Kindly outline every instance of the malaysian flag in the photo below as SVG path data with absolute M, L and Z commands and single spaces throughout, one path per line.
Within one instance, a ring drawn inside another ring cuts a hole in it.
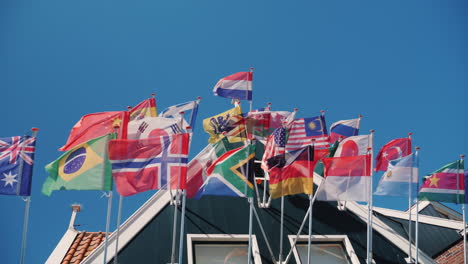
M 319 116 L 308 118 L 303 118 L 297 119 L 293 121 L 289 130 L 289 135 L 286 146 L 286 151 L 292 151 L 312 144 L 312 140 L 315 139 L 315 148 L 329 148 L 329 137 L 327 131 L 325 120 L 325 116 Z
M 121 139 L 109 141 L 109 159 L 112 165 L 112 173 L 119 193 L 123 196 L 127 196 L 154 189 L 170 188 L 171 189 L 185 189 L 186 183 L 189 137 L 188 132 L 174 135 L 135 140 L 127 140 Z

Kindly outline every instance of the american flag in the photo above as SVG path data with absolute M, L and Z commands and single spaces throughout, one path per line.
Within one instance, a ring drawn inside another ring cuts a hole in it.
M 285 152 L 286 140 L 286 136 L 287 132 L 285 127 L 279 127 L 281 128 L 277 128 L 270 136 L 269 135 L 266 142 L 264 154 L 262 158 L 261 168 L 267 171 L 269 170 L 267 163 L 267 160 L 274 156 L 279 155 Z
M 308 118 L 303 118 L 297 119 L 293 121 L 289 130 L 289 134 L 286 146 L 286 151 L 292 151 L 312 144 L 312 139 L 315 139 L 315 148 L 329 148 L 329 138 L 326 127 L 325 120 L 324 116 L 319 116 Z

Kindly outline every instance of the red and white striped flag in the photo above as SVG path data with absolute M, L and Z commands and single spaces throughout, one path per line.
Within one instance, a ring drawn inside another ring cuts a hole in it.
M 317 117 L 306 118 L 302 118 L 294 120 L 289 130 L 289 135 L 286 146 L 286 151 L 292 151 L 312 144 L 312 139 L 315 139 L 315 144 L 313 145 L 317 148 L 329 148 L 329 138 L 326 127 L 325 120 L 324 116 L 315 116 Z

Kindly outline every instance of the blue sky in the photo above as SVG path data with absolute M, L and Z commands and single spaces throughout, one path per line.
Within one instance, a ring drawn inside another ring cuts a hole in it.
M 375 147 L 379 148 L 391 139 L 405 136 L 413 131 L 414 145 L 421 147 L 420 173 L 428 173 L 458 158 L 460 154 L 467 153 L 467 56 L 468 4 L 464 1 L 288 1 L 196 1 L 48 0 L 38 1 L 0 0 L 0 77 L 2 116 L 0 137 L 21 135 L 34 126 L 39 128 L 33 185 L 26 263 L 40 263 L 46 260 L 66 230 L 70 218 L 72 202 L 84 205 L 76 222 L 81 230 L 94 231 L 104 230 L 106 201 L 98 191 L 56 192 L 50 197 L 41 196 L 40 190 L 46 175 L 43 166 L 59 157 L 57 149 L 65 143 L 71 128 L 82 115 L 95 112 L 123 110 L 155 93 L 159 110 L 174 104 L 203 97 L 191 152 L 192 156 L 202 149 L 208 137 L 201 129 L 201 119 L 231 108 L 230 100 L 212 96 L 212 88 L 219 78 L 254 66 L 253 108 L 263 107 L 271 101 L 273 110 L 299 109 L 298 117 L 318 116 L 320 110 L 325 110 L 327 123 L 362 116 L 361 133 L 375 129 Z M 0 241 L 3 263 L 17 263 L 19 258 L 24 204 L 18 197 L 1 196 Z M 124 218 L 128 216 L 154 192 L 149 192 L 124 199 Z M 404 199 L 375 197 L 375 206 L 403 209 L 408 205 Z M 115 228 L 116 210 L 113 215 Z

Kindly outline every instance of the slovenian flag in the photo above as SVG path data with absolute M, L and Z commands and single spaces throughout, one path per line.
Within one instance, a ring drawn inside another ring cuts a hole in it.
M 252 82 L 253 72 L 239 72 L 223 78 L 218 81 L 213 90 L 214 94 L 221 97 L 236 99 L 243 100 L 252 100 Z
M 359 119 L 351 119 L 349 120 L 343 120 L 333 123 L 330 128 L 330 142 L 335 142 L 335 141 L 340 139 L 341 138 L 345 138 L 358 135 L 359 131 L 359 127 L 360 121 Z
M 381 179 L 374 194 L 377 195 L 402 196 L 404 197 L 409 195 L 409 184 L 411 181 L 411 185 L 413 195 L 411 196 L 415 196 L 416 192 L 416 185 L 418 182 L 418 167 L 415 158 L 414 153 L 400 159 L 390 161 L 389 165 L 387 170 Z

